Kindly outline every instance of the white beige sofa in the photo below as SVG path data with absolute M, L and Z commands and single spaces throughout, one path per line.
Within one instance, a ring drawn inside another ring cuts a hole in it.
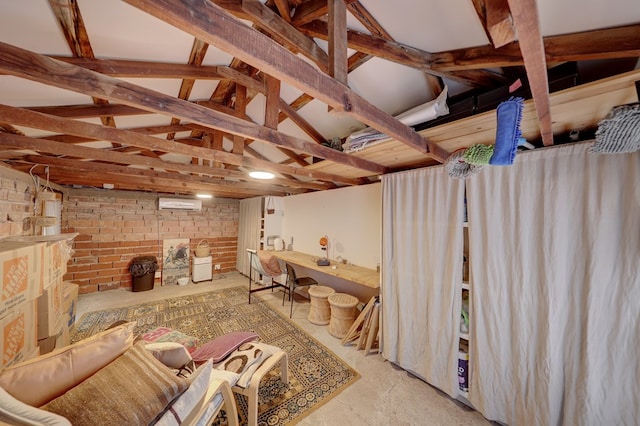
M 230 386 L 238 380 L 238 375 L 213 368 L 211 359 L 189 374 L 176 374 L 177 369 L 190 354 L 179 344 L 148 345 L 142 341 L 134 343 L 133 328 L 136 323 L 128 323 L 103 332 L 67 347 L 8 368 L 0 372 L 0 422 L 15 425 L 93 425 L 97 424 L 126 425 L 162 424 L 207 425 L 224 406 L 230 426 L 237 425 L 237 410 Z

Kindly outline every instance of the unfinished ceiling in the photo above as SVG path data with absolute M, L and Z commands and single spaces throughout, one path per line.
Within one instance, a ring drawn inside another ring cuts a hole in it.
M 592 131 L 613 106 L 638 100 L 634 82 L 640 79 L 640 8 L 636 0 L 442 0 L 433 1 L 259 0 L 30 0 L 2 3 L 0 26 L 0 160 L 12 168 L 43 176 L 45 169 L 56 184 L 180 194 L 207 193 L 223 197 L 244 198 L 259 195 L 282 195 L 370 183 L 383 173 L 441 163 L 454 150 L 478 143 L 492 144 L 495 133 L 495 104 L 513 93 L 527 97 L 522 134 L 537 146 L 557 144 L 570 131 Z M 447 87 L 450 114 L 431 122 L 410 127 L 393 117 L 437 97 Z M 359 152 L 345 153 L 328 146 L 369 125 L 389 137 Z M 262 181 L 248 177 L 250 170 L 266 170 L 277 174 L 274 180 Z

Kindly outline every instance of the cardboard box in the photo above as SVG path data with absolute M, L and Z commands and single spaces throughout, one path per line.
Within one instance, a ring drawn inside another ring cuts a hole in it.
M 38 339 L 37 343 L 39 350 L 39 354 L 45 354 L 50 352 L 56 349 L 66 346 L 70 344 L 70 339 L 69 330 L 67 326 L 67 321 L 69 320 L 65 317 L 60 319 L 58 326 L 57 332 L 53 334 L 42 339 Z
M 43 277 L 43 283 L 42 288 L 45 289 L 62 278 L 67 271 L 67 264 L 72 254 L 72 240 L 79 234 L 75 233 L 62 234 L 46 236 L 11 236 L 1 241 L 23 244 L 43 244 L 44 250 L 41 265 Z
M 0 319 L 0 352 L 2 355 L 0 362 L 0 367 L 7 367 L 25 360 L 31 357 L 37 347 L 36 330 L 36 323 L 37 301 L 33 300 L 15 308 L 8 314 Z
M 43 290 L 43 274 L 42 267 L 45 244 L 0 240 L 0 278 L 2 282 L 0 301 L 0 318 L 9 314 L 12 310 L 25 303 L 32 301 L 41 295 Z
M 68 319 L 67 326 L 69 331 L 73 330 L 75 324 L 78 298 L 79 285 L 71 282 L 65 281 L 63 284 L 63 312 L 68 315 Z
M 59 330 L 63 315 L 64 314 L 66 319 L 66 313 L 63 308 L 64 301 L 63 298 L 63 281 L 57 280 L 42 292 L 44 293 L 37 299 L 38 303 L 37 318 L 37 336 L 38 340 L 57 334 Z

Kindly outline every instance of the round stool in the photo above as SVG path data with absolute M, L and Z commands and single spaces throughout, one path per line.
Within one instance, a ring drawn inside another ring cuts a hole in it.
M 310 298 L 310 310 L 308 316 L 308 321 L 316 325 L 329 325 L 331 314 L 330 306 L 327 299 L 330 295 L 335 293 L 335 290 L 330 287 L 317 285 L 315 286 L 309 286 L 308 291 Z
M 357 311 L 356 306 L 359 302 L 359 299 L 351 295 L 342 293 L 335 293 L 328 296 L 328 301 L 330 305 L 331 312 L 331 316 L 329 324 L 329 333 L 333 336 L 339 338 L 343 338 L 349 330 L 355 320 Z

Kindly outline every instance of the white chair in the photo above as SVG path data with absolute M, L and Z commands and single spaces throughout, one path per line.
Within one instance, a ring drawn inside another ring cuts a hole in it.
M 273 289 L 277 287 L 287 288 L 285 285 L 273 279 L 280 276 L 284 274 L 274 275 L 267 273 L 263 267 L 257 252 L 257 250 L 251 249 L 246 249 L 249 259 L 250 266 L 249 277 L 249 303 L 251 303 L 251 293 L 257 292 L 269 289 Z M 265 286 L 261 286 L 258 288 L 252 288 L 252 283 L 256 282 L 260 279 L 260 275 L 271 278 L 271 285 Z M 253 270 L 259 275 L 255 278 L 253 278 Z
M 288 356 L 285 351 L 279 350 L 264 361 L 251 377 L 249 384 L 244 388 L 238 385 L 232 387 L 233 392 L 247 397 L 248 412 L 247 415 L 248 419 L 247 426 L 257 426 L 258 412 L 258 394 L 260 381 L 270 370 L 276 366 L 279 361 L 280 367 L 281 380 L 284 384 L 288 384 Z

